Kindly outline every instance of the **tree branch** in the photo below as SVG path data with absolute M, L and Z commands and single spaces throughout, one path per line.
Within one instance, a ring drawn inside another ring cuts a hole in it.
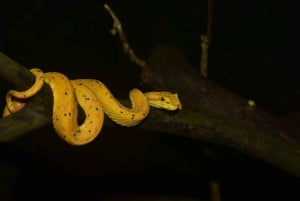
M 123 52 L 127 55 L 130 60 L 138 66 L 142 68 L 145 68 L 146 64 L 145 61 L 144 61 L 136 56 L 134 52 L 129 45 L 127 38 L 123 30 L 122 25 L 119 19 L 110 7 L 106 4 L 104 4 L 104 7 L 108 12 L 109 13 L 113 20 L 113 27 L 111 31 L 112 35 L 116 35 L 118 33 L 120 40 L 121 43 L 123 47 Z
M 0 142 L 8 142 L 13 140 L 33 130 L 51 124 L 52 108 L 52 93 L 50 88 L 48 85 L 44 85 L 41 91 L 29 101 L 24 108 L 18 112 L 4 118 L 0 119 Z M 34 83 L 35 77 L 30 71 L 20 64 L 14 61 L 8 57 L 4 54 L 0 52 L 0 78 L 10 84 L 14 89 L 22 91 L 27 89 Z
M 0 79 L 10 84 L 14 89 L 22 91 L 22 90 L 26 90 L 28 88 L 33 84 L 35 79 L 34 75 L 20 64 L 14 61 L 8 57 L 4 54 L 0 52 L 0 67 L 1 65 L 0 72 Z

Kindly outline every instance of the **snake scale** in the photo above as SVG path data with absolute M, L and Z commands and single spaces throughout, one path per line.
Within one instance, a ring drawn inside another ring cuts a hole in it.
M 56 72 L 49 72 L 45 73 L 41 70 L 37 68 L 29 69 L 35 76 L 35 82 L 32 87 L 25 91 L 21 91 L 11 90 L 7 92 L 6 99 L 6 105 L 4 109 L 3 116 L 7 116 L 20 110 L 24 107 L 29 98 L 35 95 L 42 87 L 44 83 L 49 85 L 53 94 L 53 114 L 52 119 L 55 131 L 63 140 L 72 145 L 83 145 L 88 143 L 95 139 L 102 129 L 104 117 L 104 113 L 112 120 L 116 123 L 123 126 L 129 127 L 138 125 L 142 120 L 146 118 L 150 110 L 150 106 L 171 111 L 182 108 L 178 95 L 165 91 L 156 91 L 143 93 L 138 89 L 134 88 L 129 92 L 129 96 L 132 106 L 131 108 L 126 107 L 119 102 L 105 85 L 98 80 L 92 79 L 80 79 L 70 80 L 63 74 Z M 77 114 L 77 105 L 78 103 L 85 113 L 85 119 L 82 124 L 78 125 Z

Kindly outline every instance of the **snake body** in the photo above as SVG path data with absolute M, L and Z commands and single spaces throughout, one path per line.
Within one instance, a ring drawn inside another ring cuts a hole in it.
M 29 98 L 35 95 L 40 90 L 44 83 L 49 85 L 53 94 L 53 114 L 52 119 L 55 130 L 60 137 L 68 143 L 72 145 L 83 145 L 89 143 L 98 136 L 102 128 L 104 117 L 104 112 L 111 120 L 120 125 L 129 127 L 138 125 L 142 120 L 146 118 L 149 112 L 150 106 L 172 111 L 173 110 L 181 109 L 181 104 L 177 95 L 166 91 L 142 93 L 139 89 L 133 89 L 129 92 L 129 96 L 132 106 L 131 108 L 126 107 L 119 102 L 105 85 L 98 80 L 90 79 L 80 79 L 70 80 L 63 74 L 56 72 L 50 72 L 44 73 L 39 69 L 35 68 L 30 70 L 36 77 L 35 82 L 32 87 L 27 90 L 22 92 L 11 90 L 7 93 L 6 100 L 7 103 L 2 116 L 6 116 L 18 111 L 23 108 Z M 85 121 L 80 125 L 78 125 L 77 114 L 77 105 L 78 103 L 85 113 Z

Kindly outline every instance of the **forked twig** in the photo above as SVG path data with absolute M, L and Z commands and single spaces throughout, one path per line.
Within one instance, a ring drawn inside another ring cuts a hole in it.
M 136 56 L 134 52 L 129 45 L 125 34 L 123 31 L 122 25 L 120 21 L 116 15 L 112 10 L 107 4 L 104 4 L 104 7 L 108 12 L 111 16 L 113 20 L 113 27 L 111 31 L 111 32 L 112 35 L 116 35 L 118 32 L 120 40 L 123 47 L 123 50 L 126 55 L 128 55 L 129 59 L 134 63 L 140 67 L 143 68 L 147 67 L 146 66 L 146 62 Z

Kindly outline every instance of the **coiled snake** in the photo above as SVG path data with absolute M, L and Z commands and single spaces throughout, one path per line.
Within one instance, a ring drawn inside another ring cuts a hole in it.
M 177 94 L 173 94 L 165 91 L 157 92 L 151 92 L 143 93 L 137 89 L 133 89 L 128 93 L 132 104 L 132 108 L 127 108 L 119 102 L 102 82 L 92 79 L 80 79 L 70 80 L 63 74 L 56 72 L 51 72 L 43 73 L 39 68 L 34 68 L 30 70 L 36 77 L 35 82 L 32 87 L 27 90 L 22 92 L 13 90 L 8 91 L 6 97 L 6 105 L 2 116 L 6 116 L 21 110 L 24 106 L 27 99 L 35 95 L 42 87 L 45 82 L 49 85 L 53 94 L 53 115 L 52 119 L 55 130 L 60 137 L 68 143 L 72 145 L 83 145 L 88 143 L 95 139 L 100 132 L 102 128 L 104 117 L 104 113 L 117 124 L 128 127 L 137 125 L 148 115 L 150 106 L 172 111 L 173 110 L 181 109 L 181 104 Z M 85 119 L 81 125 L 78 125 L 77 116 L 77 105 L 78 103 L 85 113 Z

